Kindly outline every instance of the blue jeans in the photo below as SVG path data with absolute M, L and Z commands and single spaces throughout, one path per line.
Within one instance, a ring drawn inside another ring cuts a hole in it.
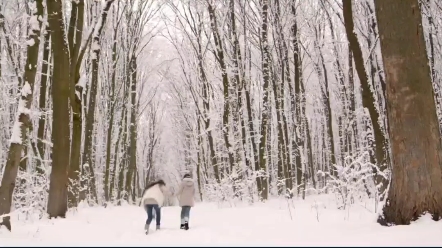
M 182 206 L 181 213 L 181 224 L 185 224 L 185 222 L 189 222 L 189 218 L 191 207 L 189 206 Z
M 150 225 L 154 217 L 153 216 L 153 210 L 155 210 L 155 214 L 156 224 L 158 226 L 160 225 L 161 217 L 161 209 L 158 204 L 149 204 L 145 205 L 145 210 L 147 213 L 148 217 L 145 224 Z

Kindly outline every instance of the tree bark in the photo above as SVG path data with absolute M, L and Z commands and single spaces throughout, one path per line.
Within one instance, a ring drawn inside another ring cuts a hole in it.
M 49 65 L 50 63 L 50 56 L 51 52 L 50 45 L 50 33 L 49 26 L 46 25 L 46 31 L 45 29 L 44 39 L 43 56 L 41 77 L 40 84 L 39 107 L 40 111 L 46 111 L 46 95 L 48 88 L 49 76 L 51 70 Z M 45 158 L 45 146 L 44 139 L 45 141 L 46 119 L 46 113 L 45 116 L 40 116 L 39 119 L 37 134 L 38 140 L 37 139 L 38 158 L 36 167 L 36 171 L 40 174 L 44 173 L 42 160 Z
M 69 171 L 68 175 L 69 179 L 68 202 L 68 207 L 76 207 L 78 204 L 78 199 L 80 179 L 80 163 L 82 127 L 82 99 L 83 90 L 81 86 L 77 86 L 76 84 L 80 79 L 80 74 L 79 74 L 83 56 L 81 55 L 80 50 L 83 35 L 84 15 L 84 9 L 85 7 L 84 0 L 80 0 L 76 2 L 72 0 L 72 7 L 68 33 L 68 37 L 70 56 L 70 93 L 70 102 L 72 114 L 72 134 Z
M 115 187 L 115 183 L 117 170 L 117 156 L 119 152 L 119 147 L 122 135 L 124 130 L 123 127 L 125 127 L 127 110 L 123 107 L 121 117 L 117 126 L 119 127 L 118 136 L 115 147 L 114 154 L 114 158 L 113 160 L 114 164 L 112 172 L 110 173 L 111 181 L 110 179 L 109 194 L 109 198 L 112 199 L 113 193 Z M 124 163 L 120 163 L 120 167 L 122 164 Z
M 29 35 L 27 50 L 27 58 L 25 68 L 24 77 L 25 83 L 22 87 L 21 92 L 21 96 L 19 100 L 17 117 L 14 124 L 11 136 L 11 145 L 8 152 L 7 160 L 0 188 L 0 215 L 3 219 L 0 225 L 5 225 L 10 232 L 12 228 L 11 226 L 9 213 L 10 213 L 12 203 L 12 199 L 22 151 L 28 138 L 28 129 L 32 124 L 30 117 L 30 110 L 33 98 L 33 91 L 37 69 L 38 56 L 40 40 L 39 41 L 42 23 L 39 17 L 43 15 L 43 0 L 36 0 L 36 8 L 30 18 L 31 25 Z
M 268 193 L 267 164 L 267 159 L 265 153 L 266 147 L 269 118 L 270 109 L 268 97 L 269 99 L 270 72 L 270 54 L 268 42 L 268 11 L 269 7 L 268 0 L 262 0 L 261 5 L 262 9 L 261 18 L 262 16 L 261 35 L 261 49 L 262 63 L 263 89 L 262 111 L 261 114 L 261 133 L 259 145 L 259 169 L 263 174 L 260 178 L 261 187 L 262 188 L 258 189 L 261 200 L 268 200 Z
M 318 50 L 319 56 L 319 64 L 315 65 L 315 69 L 317 73 L 319 78 L 323 80 L 323 85 L 321 90 L 321 94 L 323 99 L 324 109 L 324 114 L 326 123 L 325 125 L 328 138 L 326 142 L 324 142 L 324 151 L 327 151 L 327 147 L 326 144 L 328 143 L 330 147 L 329 153 L 330 155 L 330 162 L 332 165 L 336 165 L 336 161 L 335 142 L 333 129 L 334 125 L 333 120 L 333 114 L 331 106 L 330 92 L 329 85 L 328 73 L 321 47 L 319 46 L 318 42 L 320 39 L 320 32 L 324 32 L 317 29 L 315 31 L 316 38 L 315 42 Z M 328 166 L 331 175 L 336 176 L 337 172 L 332 166 Z
M 281 148 L 283 174 L 284 176 L 284 181 L 286 188 L 285 195 L 292 197 L 291 191 L 293 187 L 291 173 L 292 168 L 291 164 L 292 160 L 289 138 L 288 129 L 286 108 L 285 97 L 285 87 L 286 83 L 291 89 L 291 77 L 289 63 L 288 50 L 281 19 L 281 12 L 280 1 L 276 0 L 274 3 L 274 22 L 276 34 L 274 38 L 277 46 L 276 53 L 278 58 L 280 74 L 280 83 L 274 83 L 274 92 L 277 110 L 277 120 L 279 117 L 278 126 L 278 137 Z M 295 110 L 296 105 L 293 105 L 294 102 L 292 98 L 290 109 Z M 288 93 L 293 97 L 293 92 L 291 91 Z M 291 114 L 295 114 L 293 110 Z
M 126 174 L 126 178 L 125 189 L 126 193 L 124 197 L 127 201 L 130 199 L 130 195 L 132 191 L 132 182 L 133 176 L 136 172 L 136 162 L 137 156 L 136 158 L 137 144 L 137 122 L 136 117 L 138 113 L 137 103 L 137 60 L 134 54 L 131 57 L 129 65 L 130 69 L 131 81 L 131 112 L 129 130 L 129 140 L 130 144 L 129 149 L 129 164 L 128 169 Z
M 115 93 L 116 86 L 117 64 L 117 39 L 118 29 L 115 27 L 114 32 L 112 50 L 112 70 L 110 96 L 110 105 L 111 105 L 109 114 L 110 116 L 109 124 L 107 132 L 106 151 L 106 163 L 105 168 L 104 187 L 105 201 L 110 201 L 109 182 L 110 169 L 111 157 L 112 135 L 113 130 L 116 102 Z
M 122 151 L 124 151 L 124 153 L 120 160 L 119 165 L 118 172 L 117 187 L 118 185 L 117 191 L 117 195 L 118 203 L 120 206 L 121 202 L 121 193 L 123 192 L 124 188 L 124 172 L 127 166 L 127 157 L 128 157 L 127 153 L 127 149 L 126 149 L 128 144 L 127 140 L 128 132 L 128 122 L 127 111 L 126 109 L 123 124 L 123 130 L 121 143 L 122 147 Z M 130 92 L 128 88 L 125 93 L 125 94 L 129 94 Z M 124 108 L 127 108 L 125 103 Z M 128 79 L 126 83 L 129 81 Z
M 108 14 L 108 12 L 114 0 L 107 0 L 98 23 L 97 22 L 98 27 L 95 27 L 93 40 L 92 41 L 92 51 L 93 55 L 92 62 L 92 77 L 90 89 L 90 96 L 88 104 L 88 108 L 87 117 L 85 121 L 85 138 L 84 143 L 83 164 L 87 164 L 90 179 L 88 181 L 88 185 L 87 189 L 92 195 L 93 200 L 96 202 L 98 201 L 97 196 L 95 178 L 94 167 L 95 167 L 93 159 L 94 150 L 92 146 L 94 125 L 95 125 L 95 115 L 96 101 L 98 85 L 98 67 L 100 62 L 101 48 L 101 36 Z M 80 201 L 85 200 L 85 196 L 84 191 L 80 196 Z M 82 173 L 84 173 L 86 168 L 82 167 Z M 83 186 L 81 190 L 86 190 Z M 84 181 L 83 184 L 84 187 Z
M 421 13 L 418 0 L 384 0 L 375 2 L 375 9 L 379 28 L 380 42 L 386 75 L 387 86 L 386 91 L 387 113 L 389 124 L 389 135 L 391 142 L 392 179 L 383 213 L 377 221 L 383 225 L 406 225 L 426 212 L 432 214 L 434 219 L 438 220 L 442 215 L 442 149 L 440 141 L 439 129 L 429 64 L 426 52 Z
M 301 193 L 302 170 L 301 155 L 302 152 L 300 148 L 302 143 L 304 143 L 304 138 L 300 130 L 301 122 L 304 117 L 302 109 L 304 94 L 302 84 L 302 68 L 300 50 L 299 45 L 298 24 L 296 20 L 297 16 L 296 11 L 295 1 L 293 1 L 291 7 L 291 12 L 294 22 L 291 28 L 291 32 L 293 47 L 294 69 L 294 87 L 290 87 L 292 94 L 292 105 L 294 109 L 293 127 L 294 133 L 294 137 L 292 141 L 292 146 L 295 151 L 294 157 L 296 169 L 296 182 L 298 194 Z
M 374 153 L 375 161 L 372 156 L 372 162 L 377 162 L 381 173 L 387 169 L 387 150 L 385 149 L 386 141 L 384 133 L 382 131 L 380 124 L 380 116 L 375 106 L 376 102 L 375 95 L 371 92 L 367 74 L 364 65 L 364 60 L 361 47 L 356 35 L 354 26 L 351 0 L 343 0 L 343 13 L 347 37 L 349 42 L 349 46 L 354 57 L 354 60 L 357 73 L 361 83 L 362 99 L 363 106 L 368 109 L 372 122 L 375 144 L 374 143 L 375 149 Z M 379 192 L 381 196 L 381 201 L 383 198 L 383 194 L 388 184 L 388 180 L 384 177 L 375 168 L 375 178 L 376 184 L 379 188 Z
M 211 4 L 208 4 L 208 10 L 211 23 L 211 27 L 214 39 L 216 49 L 215 54 L 216 59 L 221 69 L 223 88 L 224 103 L 223 108 L 223 116 L 222 121 L 223 125 L 222 130 L 225 144 L 228 155 L 230 170 L 232 170 L 234 165 L 234 161 L 233 150 L 232 146 L 229 140 L 229 130 L 230 132 L 229 123 L 230 109 L 230 105 L 229 86 L 230 88 L 229 77 L 227 71 L 227 65 L 226 65 L 223 46 L 220 34 L 219 34 L 217 21 L 214 8 Z
M 65 39 L 66 35 L 64 21 L 62 0 L 53 0 L 47 2 L 48 14 L 48 20 L 51 32 L 51 41 L 54 59 L 52 92 L 53 104 L 52 143 L 53 143 L 52 158 L 52 169 L 50 177 L 50 181 L 48 205 L 47 211 L 50 218 L 55 217 L 65 217 L 67 210 L 67 198 L 68 176 L 70 148 L 70 131 L 69 122 L 70 118 L 69 109 L 70 72 L 69 51 L 68 45 Z
M 249 169 L 251 165 L 250 157 L 248 152 L 247 145 L 246 123 L 245 122 L 247 118 L 244 114 L 244 106 L 243 91 L 245 83 L 245 78 L 242 58 L 240 44 L 239 44 L 237 28 L 235 12 L 235 0 L 229 0 L 229 6 L 230 24 L 232 43 L 232 59 L 234 70 L 235 89 L 237 93 L 237 98 L 236 115 L 239 122 L 239 127 L 241 134 L 241 140 L 242 150 L 245 161 L 245 168 Z
M 200 79 L 203 85 L 202 89 L 203 103 L 203 118 L 205 126 L 205 132 L 207 133 L 207 137 L 209 146 L 209 152 L 211 164 L 213 168 L 214 172 L 215 179 L 219 184 L 220 180 L 218 162 L 216 155 L 215 146 L 213 137 L 211 128 L 210 130 L 211 120 L 209 114 L 211 110 L 210 107 L 209 84 L 206 74 L 203 62 L 203 56 L 202 47 L 200 41 L 200 37 L 197 37 L 198 47 L 198 68 Z

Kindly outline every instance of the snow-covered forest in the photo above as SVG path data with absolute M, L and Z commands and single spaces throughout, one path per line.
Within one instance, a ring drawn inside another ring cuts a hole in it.
M 63 217 L 81 207 L 113 207 L 130 204 L 138 206 L 146 185 L 161 178 L 175 192 L 185 173 L 191 173 L 197 188 L 196 201 L 235 205 L 240 203 L 259 204 L 277 198 L 289 202 L 327 195 L 333 198 L 333 208 L 343 211 L 356 204 L 370 203 L 380 225 L 406 225 L 428 212 L 436 221 L 442 217 L 442 152 L 440 130 L 442 122 L 442 3 L 437 0 L 108 0 L 0 0 L 0 131 L 0 223 L 13 232 L 14 221 Z M 177 205 L 173 198 L 168 197 L 165 206 Z

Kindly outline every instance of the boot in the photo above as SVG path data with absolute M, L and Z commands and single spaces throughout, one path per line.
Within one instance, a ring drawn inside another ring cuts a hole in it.
M 185 222 L 184 226 L 184 230 L 189 230 L 189 226 L 188 222 Z
M 148 234 L 149 232 L 149 224 L 145 224 L 144 230 L 145 228 L 145 234 Z
M 160 230 L 160 225 L 156 225 L 156 230 Z
M 180 229 L 184 229 L 185 228 L 185 224 L 181 224 L 180 227 Z

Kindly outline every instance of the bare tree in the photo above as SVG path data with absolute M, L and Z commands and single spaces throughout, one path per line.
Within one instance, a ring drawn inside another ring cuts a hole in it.
M 267 139 L 268 126 L 270 111 L 269 101 L 270 73 L 270 56 L 268 34 L 268 26 L 269 4 L 268 0 L 263 0 L 261 3 L 262 12 L 261 15 L 262 21 L 260 43 L 261 41 L 262 64 L 263 88 L 262 110 L 261 113 L 261 136 L 259 144 L 259 168 L 256 168 L 256 170 L 264 174 L 260 177 L 257 177 L 258 189 L 260 192 L 260 196 L 263 200 L 267 200 L 269 191 L 268 187 L 267 170 L 267 165 L 265 152 Z
M 95 122 L 95 114 L 98 83 L 98 67 L 100 62 L 101 48 L 101 38 L 102 32 L 107 20 L 108 12 L 110 9 L 114 0 L 107 0 L 103 9 L 101 13 L 101 16 L 97 22 L 97 26 L 95 26 L 92 41 L 92 69 L 91 67 L 92 74 L 92 78 L 90 88 L 90 96 L 88 104 L 88 110 L 86 119 L 85 130 L 84 150 L 83 157 L 83 164 L 88 164 L 87 168 L 83 167 L 83 171 L 88 171 L 88 173 L 84 173 L 90 175 L 91 179 L 91 182 L 88 188 L 92 195 L 94 200 L 98 202 L 97 192 L 96 188 L 94 168 L 94 164 L 92 160 L 92 155 L 94 154 L 92 146 L 92 138 Z M 85 193 L 84 189 L 80 195 L 80 201 L 85 200 Z
M 36 0 L 30 21 L 30 31 L 28 35 L 29 37 L 27 44 L 27 56 L 24 77 L 25 82 L 21 89 L 21 94 L 18 106 L 18 111 L 12 132 L 11 143 L 8 154 L 7 161 L 0 188 L 0 217 L 3 217 L 1 224 L 6 226 L 11 231 L 11 226 L 9 214 L 11 207 L 13 190 L 14 192 L 15 183 L 21 158 L 21 154 L 24 147 L 24 143 L 28 138 L 28 130 L 32 124 L 30 120 L 30 109 L 33 98 L 33 91 L 37 69 L 39 47 L 40 41 L 39 41 L 42 23 L 40 16 L 43 16 L 43 0 Z
M 385 149 L 387 144 L 385 136 L 381 128 L 380 124 L 382 120 L 375 106 L 376 102 L 374 95 L 370 89 L 370 85 L 364 64 L 364 60 L 361 47 L 356 35 L 353 19 L 352 2 L 349 0 L 343 0 L 343 13 L 346 32 L 351 52 L 353 56 L 357 73 L 362 86 L 362 103 L 368 110 L 372 121 L 375 143 L 375 148 L 374 155 L 371 159 L 373 163 L 377 162 L 381 171 L 377 173 L 377 167 L 375 167 L 376 172 L 376 184 L 380 186 L 379 191 L 382 200 L 388 184 L 387 178 L 380 174 L 386 170 L 388 164 L 387 157 L 388 159 L 387 153 L 388 149 Z

